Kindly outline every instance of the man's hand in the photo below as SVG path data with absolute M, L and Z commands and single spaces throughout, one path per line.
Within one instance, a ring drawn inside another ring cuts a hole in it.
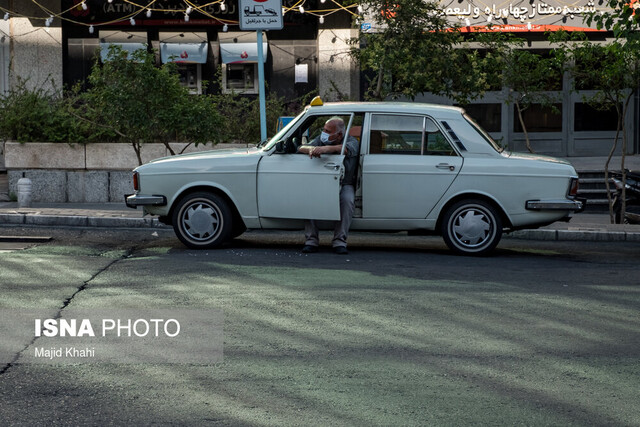
M 322 154 L 327 152 L 326 150 L 326 146 L 314 146 L 316 147 L 311 147 L 309 154 L 310 158 L 316 157 L 320 158 Z
M 342 145 L 328 145 L 326 146 L 307 146 L 301 147 L 300 152 L 303 154 L 308 154 L 310 158 L 316 157 L 320 158 L 322 154 L 339 154 L 341 151 Z

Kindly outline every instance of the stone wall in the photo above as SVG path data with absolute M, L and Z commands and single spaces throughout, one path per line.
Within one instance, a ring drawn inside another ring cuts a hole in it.
M 10 41 L 9 48 L 10 62 L 9 77 L 9 87 L 14 87 L 19 79 L 24 80 L 29 88 L 40 88 L 56 93 L 61 90 L 63 81 L 63 65 L 62 32 L 59 19 L 55 19 L 49 27 L 45 27 L 45 21 L 48 15 L 42 10 L 46 9 L 58 14 L 61 10 L 60 0 L 41 0 L 37 3 L 29 1 L 9 1 L 5 0 L 0 3 L 19 14 L 21 16 L 11 16 L 5 28 L 8 32 Z
M 17 194 L 17 183 L 20 178 L 29 178 L 32 182 L 32 201 L 44 203 L 87 203 L 124 202 L 124 195 L 134 193 L 131 181 L 131 172 L 119 171 L 78 171 L 56 170 L 26 169 L 24 170 L 8 170 L 9 190 L 10 194 Z
M 17 194 L 17 181 L 24 176 L 32 181 L 32 202 L 61 203 L 67 202 L 80 203 L 124 202 L 124 194 L 133 194 L 131 171 L 138 166 L 137 158 L 131 146 L 127 144 L 98 143 L 69 145 L 62 143 L 28 143 L 6 142 L 3 148 L 9 183 L 9 193 Z M 164 144 L 147 144 L 142 147 L 142 158 L 144 163 L 154 159 L 171 155 Z M 185 152 L 192 152 L 223 148 L 239 148 L 247 145 L 224 144 L 214 147 L 209 145 L 189 146 Z M 183 149 L 185 144 L 174 143 L 170 145 L 176 153 Z

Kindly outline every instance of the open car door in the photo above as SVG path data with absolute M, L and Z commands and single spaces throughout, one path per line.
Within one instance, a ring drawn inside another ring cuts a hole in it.
M 344 145 L 343 152 L 339 154 L 324 154 L 319 158 L 311 158 L 307 155 L 295 153 L 290 154 L 275 152 L 263 157 L 258 164 L 257 181 L 258 212 L 261 218 L 278 218 L 332 220 L 340 220 L 340 182 L 344 172 Z M 304 143 L 312 140 L 320 133 L 325 123 L 331 117 L 324 115 L 311 115 L 299 127 L 286 137 L 288 142 L 297 145 L 298 140 Z M 352 115 L 340 116 L 350 125 Z

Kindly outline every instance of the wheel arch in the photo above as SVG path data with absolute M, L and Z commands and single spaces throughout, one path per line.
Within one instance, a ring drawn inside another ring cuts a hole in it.
M 454 204 L 462 200 L 469 200 L 473 199 L 485 201 L 493 206 L 499 214 L 503 224 L 503 228 L 512 228 L 512 224 L 502 205 L 493 198 L 488 195 L 481 193 L 462 193 L 456 195 L 450 199 L 441 207 L 436 224 L 436 230 L 440 230 L 444 216 L 449 208 Z
M 207 192 L 212 193 L 224 199 L 228 204 L 232 213 L 232 219 L 235 229 L 237 225 L 246 229 L 246 226 L 242 217 L 233 199 L 229 195 L 229 194 L 219 187 L 211 185 L 199 184 L 201 185 L 196 185 L 183 189 L 180 193 L 176 195 L 172 202 L 170 209 L 167 216 L 170 222 L 173 217 L 174 211 L 180 200 L 186 196 L 198 192 Z

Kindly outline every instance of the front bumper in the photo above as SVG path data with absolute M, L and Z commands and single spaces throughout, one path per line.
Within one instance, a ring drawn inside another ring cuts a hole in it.
M 165 196 L 159 195 L 148 195 L 134 194 L 132 195 L 125 195 L 125 203 L 127 207 L 135 209 L 139 206 L 166 206 L 167 202 Z
M 561 200 L 530 200 L 526 202 L 525 206 L 527 210 L 567 210 L 577 212 L 581 212 L 585 209 L 586 203 L 586 199 L 577 198 L 574 200 L 563 199 Z

